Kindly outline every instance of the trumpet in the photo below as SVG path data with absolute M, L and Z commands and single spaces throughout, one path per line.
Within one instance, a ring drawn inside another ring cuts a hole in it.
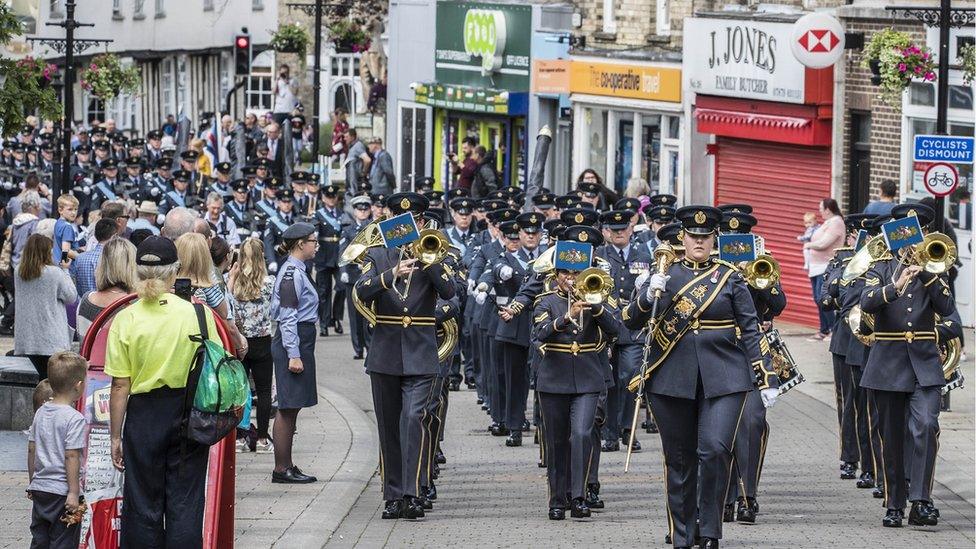
M 780 279 L 781 275 L 781 271 L 778 261 L 768 254 L 763 254 L 756 257 L 756 259 L 748 263 L 742 270 L 742 274 L 748 285 L 756 289 L 761 290 L 774 286 Z
M 873 263 L 883 258 L 888 249 L 886 244 L 882 235 L 875 235 L 869 239 L 855 254 L 848 263 L 842 275 L 842 282 L 849 283 L 867 272 Z
M 447 255 L 450 247 L 450 243 L 444 234 L 440 230 L 427 228 L 421 231 L 418 239 L 412 242 L 409 246 L 409 251 L 410 255 L 426 265 L 437 263 L 443 260 Z
M 369 248 L 383 245 L 383 240 L 380 232 L 378 219 L 367 224 L 352 240 L 342 253 L 338 262 L 338 266 L 342 267 L 351 263 L 359 263 L 362 259 Z
M 945 273 L 955 263 L 957 256 L 957 250 L 955 245 L 947 235 L 937 232 L 925 235 L 923 242 L 916 245 L 910 250 L 911 262 L 924 268 L 926 272 L 937 274 Z
M 603 303 L 611 293 L 614 287 L 613 278 L 605 271 L 597 267 L 591 267 L 582 271 L 576 276 L 573 291 L 576 296 L 591 305 L 596 304 Z

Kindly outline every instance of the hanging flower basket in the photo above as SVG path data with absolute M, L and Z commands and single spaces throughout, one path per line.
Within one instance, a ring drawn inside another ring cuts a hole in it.
M 80 79 L 81 87 L 102 100 L 108 100 L 123 94 L 134 94 L 139 90 L 141 79 L 141 71 L 135 66 L 124 67 L 118 57 L 113 54 L 103 54 L 93 59 L 89 65 L 80 72 Z
M 296 23 L 281 25 L 276 32 L 272 32 L 272 38 L 269 44 L 275 51 L 285 53 L 298 53 L 300 58 L 304 59 L 310 40 L 309 35 L 303 26 Z
M 862 65 L 872 72 L 871 83 L 880 87 L 880 96 L 883 101 L 893 107 L 900 108 L 903 92 L 913 81 L 930 82 L 936 79 L 936 67 L 935 56 L 928 47 L 915 45 L 909 34 L 891 29 L 886 29 L 873 35 L 870 41 L 864 48 Z
M 962 48 L 959 52 L 959 57 L 961 58 L 961 62 L 963 74 L 963 80 L 966 85 L 972 85 L 975 80 L 976 82 L 976 46 L 971 44 Z
M 348 20 L 342 19 L 330 25 L 328 29 L 337 53 L 356 53 L 363 52 L 369 49 L 371 42 L 368 34 L 361 26 Z
M 56 66 L 30 57 L 26 57 L 20 60 L 4 59 L 0 60 L 0 73 L 3 83 L 0 93 L 0 129 L 5 136 L 16 132 L 24 123 L 26 114 L 33 114 L 35 110 L 40 117 L 53 120 L 61 117 L 61 105 L 57 95 L 51 84 L 58 72 Z

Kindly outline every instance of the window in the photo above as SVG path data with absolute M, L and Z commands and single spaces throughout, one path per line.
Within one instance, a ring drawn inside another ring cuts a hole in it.
M 656 0 L 656 31 L 658 35 L 667 36 L 671 34 L 670 7 L 670 0 Z
M 105 119 L 105 103 L 96 97 L 85 93 L 85 115 L 84 119 L 89 126 L 95 119 L 102 123 Z
M 123 18 L 122 9 L 122 0 L 113 0 L 112 15 L 113 19 L 118 20 Z
M 584 108 L 585 123 L 583 127 L 587 135 L 583 135 L 587 144 L 584 150 L 588 149 L 588 155 L 585 159 L 587 163 L 579 171 L 586 168 L 593 168 L 602 178 L 606 174 L 607 162 L 608 111 L 605 109 L 595 108 Z
M 176 98 L 177 102 L 176 107 L 177 111 L 182 110 L 190 117 L 190 105 L 188 95 L 188 88 L 187 81 L 188 77 L 187 64 L 187 60 L 185 56 L 181 56 L 176 59 Z
M 170 57 L 164 59 L 160 66 L 161 97 L 162 117 L 171 114 L 176 115 L 176 102 L 175 95 L 176 91 L 174 63 L 174 59 Z
M 602 31 L 609 34 L 616 33 L 617 28 L 616 25 L 614 0 L 603 0 L 602 14 L 603 20 Z
M 57 17 L 64 17 L 64 0 L 50 0 L 49 7 L 50 11 L 50 15 L 52 18 Z
M 263 0 L 252 0 L 252 10 L 255 11 L 259 11 L 264 9 Z
M 155 0 L 155 18 L 161 18 L 165 17 L 165 13 L 164 0 Z
M 248 110 L 268 111 L 272 109 L 273 105 L 273 92 L 272 71 L 270 67 L 252 67 L 252 71 L 248 78 L 248 82 L 246 92 L 246 106 Z
M 203 0 L 203 7 L 204 11 L 212 11 L 214 8 L 214 4 L 213 0 Z
M 145 0 L 134 0 L 133 5 L 133 19 L 141 19 L 145 18 L 144 9 Z
M 428 174 L 427 163 L 427 123 L 429 108 L 410 104 L 400 104 L 399 148 L 398 155 L 400 160 L 399 173 L 401 181 L 408 181 L 412 182 Z

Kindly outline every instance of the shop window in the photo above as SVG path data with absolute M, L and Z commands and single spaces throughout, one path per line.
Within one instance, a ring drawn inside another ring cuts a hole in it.
M 400 105 L 399 149 L 398 154 L 400 163 L 399 170 L 401 181 L 412 183 L 428 174 L 427 162 L 426 162 L 428 135 L 427 121 L 429 109 L 425 107 L 410 105 Z M 448 185 L 444 185 L 445 190 Z
M 586 165 L 580 167 L 580 170 L 588 168 L 594 169 L 602 177 L 606 174 L 607 160 L 607 121 L 608 113 L 607 109 L 591 108 L 586 108 L 583 113 L 587 123 L 583 126 L 588 134 L 588 152 L 586 158 Z

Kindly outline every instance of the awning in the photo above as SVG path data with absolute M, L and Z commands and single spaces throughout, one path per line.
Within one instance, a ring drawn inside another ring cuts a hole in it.
M 528 108 L 528 92 L 511 92 L 503 90 L 446 84 L 434 83 L 418 83 L 415 88 L 415 98 L 416 102 L 446 109 L 511 116 L 523 116 L 527 114 Z
M 803 129 L 813 122 L 807 118 L 773 115 L 746 113 L 724 110 L 704 108 L 699 108 L 695 110 L 695 118 L 700 122 L 704 121 L 725 124 L 757 126 L 769 128 L 790 129 Z
M 693 112 L 699 133 L 754 140 L 812 146 L 830 146 L 832 136 L 831 106 L 799 105 L 733 98 L 697 95 Z

